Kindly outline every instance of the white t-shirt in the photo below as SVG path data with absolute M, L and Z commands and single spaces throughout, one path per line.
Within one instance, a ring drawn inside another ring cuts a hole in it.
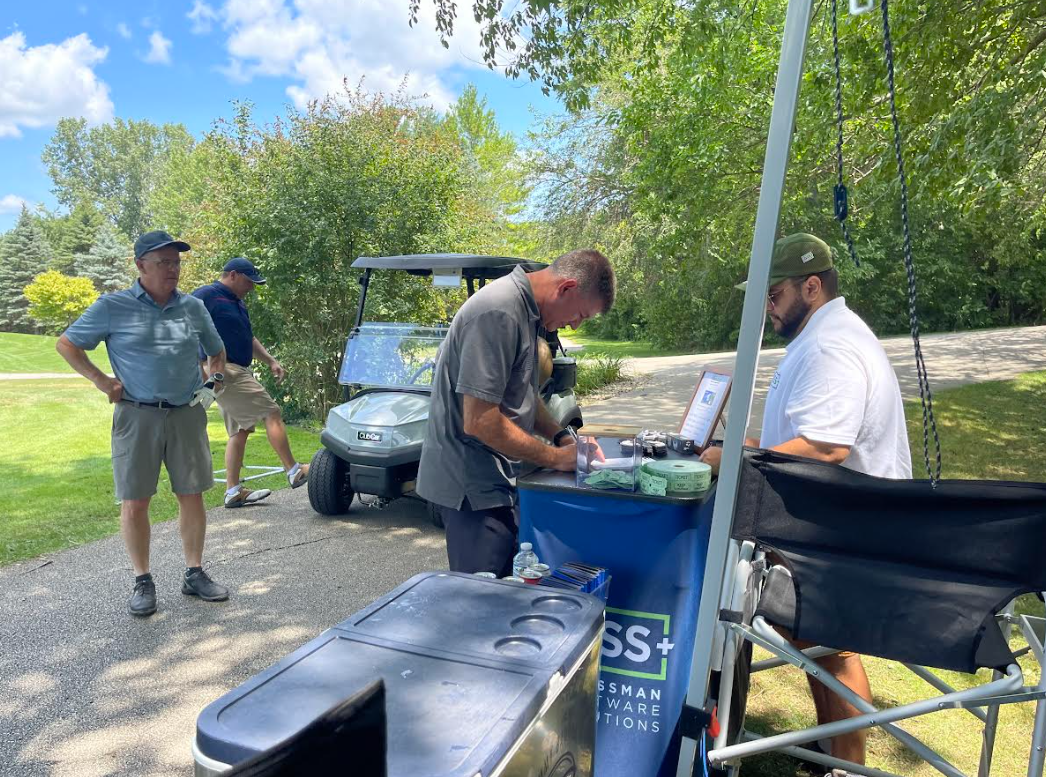
M 816 310 L 798 337 L 789 344 L 770 385 L 765 406 L 760 448 L 770 448 L 801 436 L 813 441 L 850 446 L 850 452 L 842 466 L 867 474 L 894 479 L 911 479 L 912 467 L 903 407 L 897 378 L 881 345 L 867 325 L 853 312 L 846 307 L 844 298 L 838 297 Z

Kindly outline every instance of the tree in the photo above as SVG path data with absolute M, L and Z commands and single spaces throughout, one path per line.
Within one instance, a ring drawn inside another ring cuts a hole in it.
M 75 204 L 70 213 L 64 215 L 48 214 L 39 217 L 39 224 L 53 250 L 52 268 L 66 274 L 72 274 L 76 255 L 87 252 L 95 241 L 96 235 L 105 219 L 89 201 L 80 201 Z
M 48 269 L 53 253 L 34 217 L 23 207 L 18 223 L 8 234 L 3 244 L 3 253 L 0 257 L 0 330 L 15 332 L 32 332 L 35 327 L 28 314 L 29 300 L 23 295 L 24 288 L 31 283 L 34 277 Z
M 115 119 L 112 123 L 89 128 L 83 118 L 66 118 L 59 121 L 53 136 L 43 151 L 42 158 L 54 183 L 53 191 L 60 203 L 71 208 L 83 202 L 92 204 L 125 236 L 132 238 L 152 228 L 151 216 L 147 207 L 149 196 L 156 182 L 156 173 L 171 150 L 191 145 L 192 137 L 182 124 L 156 125 L 147 121 Z
M 537 25 L 535 53 L 561 61 L 531 59 L 535 72 L 584 97 L 567 105 L 591 104 L 540 136 L 534 163 L 550 247 L 574 238 L 607 248 L 622 280 L 620 299 L 636 301 L 629 318 L 660 344 L 710 349 L 730 346 L 736 337 L 742 296 L 731 287 L 744 276 L 758 194 L 786 0 L 740 5 L 719 0 L 698 4 L 670 0 L 520 3 L 507 21 L 486 15 L 492 2 L 474 2 L 486 34 L 504 32 L 529 14 L 546 14 L 550 26 Z M 1046 316 L 1046 80 L 1046 41 L 1035 2 L 895 6 L 892 14 L 900 116 L 903 124 L 922 324 L 929 330 L 1043 321 Z M 844 146 L 852 228 L 857 236 L 861 268 L 843 258 L 839 265 L 848 302 L 882 334 L 906 330 L 907 308 L 892 130 L 884 76 L 882 31 L 876 14 L 853 18 L 844 12 L 839 19 L 845 113 Z M 802 230 L 820 233 L 846 252 L 831 211 L 835 168 L 834 63 L 827 6 L 821 5 L 813 20 L 780 225 L 781 233 Z M 595 324 L 620 330 L 613 315 Z
M 193 250 L 183 256 L 181 282 L 184 288 L 194 288 L 213 279 L 224 263 L 219 257 L 218 235 L 222 229 L 223 215 L 215 210 L 210 194 L 219 183 L 219 173 L 231 151 L 211 138 L 204 138 L 201 142 L 172 148 L 157 172 L 156 182 L 151 191 L 147 206 L 152 216 L 153 228 L 162 229 L 190 244 Z
M 98 232 L 95 242 L 86 253 L 76 254 L 75 265 L 76 274 L 91 281 L 99 293 L 109 293 L 128 287 L 134 280 L 132 249 L 111 227 L 103 226 Z
M 24 290 L 24 295 L 29 302 L 28 315 L 41 324 L 48 331 L 56 334 L 62 332 L 86 310 L 99 296 L 90 280 L 86 278 L 66 276 L 52 269 L 37 276 Z
M 475 86 L 469 83 L 443 118 L 442 125 L 464 152 L 464 160 L 472 185 L 462 205 L 463 211 L 459 224 L 463 232 L 456 238 L 463 250 L 495 254 L 518 254 L 518 233 L 524 228 L 513 221 L 521 212 L 528 193 L 517 143 L 512 134 L 500 130 L 493 110 L 488 108 L 486 99 L 480 97 Z
M 357 89 L 311 105 L 303 113 L 294 111 L 269 128 L 255 126 L 248 106 L 242 106 L 230 121 L 222 122 L 204 142 L 214 144 L 214 177 L 205 208 L 212 216 L 211 228 L 219 257 L 246 255 L 259 266 L 269 282 L 249 303 L 255 332 L 287 369 L 288 378 L 272 392 L 289 414 L 322 419 L 341 396 L 337 376 L 346 337 L 354 317 L 361 273 L 350 266 L 361 255 L 390 255 L 455 250 L 454 229 L 469 185 L 460 147 L 404 95 L 368 95 Z M 378 273 L 373 277 L 367 302 L 369 319 L 434 323 L 448 318 L 442 298 L 424 280 L 401 273 Z

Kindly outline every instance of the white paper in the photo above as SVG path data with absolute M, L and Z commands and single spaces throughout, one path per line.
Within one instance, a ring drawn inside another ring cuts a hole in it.
M 681 427 L 680 434 L 691 439 L 700 444 L 711 435 L 717 407 L 721 404 L 721 396 L 729 384 L 729 376 L 710 372 L 706 372 L 703 376 L 690 407 Z

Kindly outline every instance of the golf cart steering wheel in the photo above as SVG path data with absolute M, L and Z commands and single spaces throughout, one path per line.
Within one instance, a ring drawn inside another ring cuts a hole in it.
M 408 385 L 415 385 L 420 377 L 423 375 L 426 370 L 434 369 L 435 365 L 434 361 L 430 360 L 421 365 L 409 378 L 407 381 Z

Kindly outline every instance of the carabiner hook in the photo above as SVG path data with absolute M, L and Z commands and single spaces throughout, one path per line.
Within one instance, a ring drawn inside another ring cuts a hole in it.
M 849 10 L 851 15 L 856 16 L 864 13 L 873 10 L 875 6 L 875 0 L 849 0 Z

